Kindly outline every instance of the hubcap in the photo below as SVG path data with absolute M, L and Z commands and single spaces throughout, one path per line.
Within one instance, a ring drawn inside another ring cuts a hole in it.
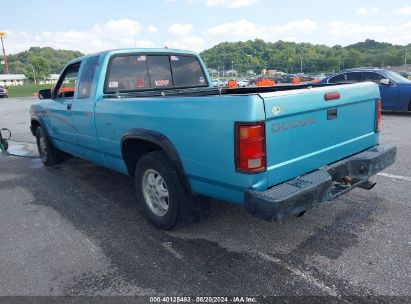
M 163 178 L 156 170 L 152 169 L 148 169 L 143 173 L 142 184 L 142 188 L 145 200 L 149 208 L 155 215 L 160 216 L 164 216 L 167 212 L 169 208 L 169 194 L 166 183 Z
M 47 159 L 47 148 L 46 143 L 44 137 L 45 136 L 40 136 L 39 139 L 39 145 L 40 155 L 43 160 Z

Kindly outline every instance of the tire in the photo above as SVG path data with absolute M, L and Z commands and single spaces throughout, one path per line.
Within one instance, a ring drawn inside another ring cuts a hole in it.
M 38 126 L 36 130 L 36 140 L 39 153 L 41 159 L 44 165 L 49 166 L 53 166 L 59 164 L 62 160 L 62 152 L 54 146 L 52 142 L 50 141 L 45 132 L 41 126 Z
M 410 100 L 408 107 L 408 111 L 411 112 L 411 102 Z
M 179 223 L 181 210 L 185 204 L 185 192 L 182 184 L 174 168 L 166 155 L 160 151 L 155 151 L 147 154 L 142 157 L 136 166 L 135 175 L 135 183 L 137 198 L 147 216 L 153 225 L 164 230 L 169 230 L 175 227 Z

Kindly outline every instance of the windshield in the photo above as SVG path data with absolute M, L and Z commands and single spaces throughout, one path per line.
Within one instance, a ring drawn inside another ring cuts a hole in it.
M 411 84 L 411 81 L 408 79 L 402 76 L 397 73 L 390 71 L 385 71 L 386 75 L 392 80 L 396 83 L 405 84 Z

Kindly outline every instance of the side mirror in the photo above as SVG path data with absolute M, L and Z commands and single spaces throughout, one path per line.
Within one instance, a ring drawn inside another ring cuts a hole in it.
M 380 84 L 384 85 L 388 85 L 386 86 L 390 85 L 390 80 L 388 79 L 381 79 L 380 82 Z
M 52 93 L 51 89 L 41 89 L 43 90 L 39 90 L 38 97 L 40 99 L 51 99 L 52 97 Z

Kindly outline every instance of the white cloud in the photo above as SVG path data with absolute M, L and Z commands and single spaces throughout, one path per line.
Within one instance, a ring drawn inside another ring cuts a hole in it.
M 294 32 L 294 31 L 306 33 L 310 33 L 314 31 L 319 27 L 317 23 L 317 22 L 307 19 L 303 20 L 300 20 L 288 22 L 282 26 L 278 27 L 274 30 L 281 33 L 288 32 Z
M 380 40 L 396 44 L 403 44 L 401 45 L 409 44 L 411 40 L 411 22 L 406 22 L 406 23 L 390 28 L 388 32 L 387 31 L 387 36 L 382 36 Z
M 210 28 L 207 32 L 210 36 L 224 40 L 233 41 L 259 38 L 271 41 L 281 39 L 286 40 L 290 37 L 295 37 L 302 34 L 310 34 L 319 28 L 317 22 L 308 19 L 298 20 L 288 22 L 282 25 L 258 25 L 252 22 L 245 20 L 236 21 L 223 24 Z
M 407 6 L 409 7 L 404 7 L 398 10 L 392 12 L 392 14 L 405 15 L 411 15 L 411 6 Z
M 380 9 L 376 7 L 370 8 L 361 7 L 357 9 L 356 12 L 359 15 L 364 15 L 375 14 L 379 12 L 380 10 Z
M 223 6 L 229 8 L 239 8 L 253 5 L 257 3 L 259 1 L 257 0 L 207 0 L 206 3 L 206 5 L 210 7 Z
M 198 52 L 202 51 L 205 47 L 203 38 L 199 37 L 189 36 L 191 37 L 186 37 L 179 40 L 173 41 L 168 41 L 164 44 L 169 48 L 184 49 L 192 50 Z
M 150 25 L 147 29 L 147 31 L 151 33 L 155 33 L 158 32 L 158 28 L 156 26 Z
M 96 24 L 90 28 L 82 31 L 76 30 L 59 31 L 55 32 L 49 31 L 44 31 L 40 33 L 18 32 L 9 31 L 9 36 L 6 43 L 7 49 L 9 53 L 14 53 L 26 50 L 32 46 L 49 46 L 58 49 L 63 49 L 78 50 L 87 53 L 91 53 L 113 48 L 134 47 L 135 45 L 139 47 L 153 47 L 154 43 L 145 39 L 140 39 L 141 27 L 140 23 L 136 20 L 124 19 L 110 20 L 103 24 Z
M 328 33 L 335 37 L 339 44 L 349 44 L 368 39 L 374 39 L 378 41 L 404 45 L 410 43 L 411 39 L 411 22 L 408 22 L 400 24 L 386 26 L 367 24 L 354 23 L 339 21 L 335 21 L 328 24 Z
M 168 31 L 173 34 L 178 35 L 186 35 L 190 34 L 193 30 L 193 28 L 191 24 L 186 24 L 174 23 L 169 27 Z
M 256 26 L 256 24 L 246 20 L 238 20 L 240 21 L 231 22 L 219 25 L 208 29 L 208 33 L 212 36 L 233 36 L 247 38 L 261 38 L 263 33 L 263 27 Z
M 141 29 L 140 24 L 138 21 L 134 21 L 129 19 L 121 19 L 119 20 L 110 20 L 103 26 L 103 30 L 106 30 L 112 34 L 117 34 L 124 35 L 124 34 L 132 36 L 132 35 L 136 35 Z
M 328 32 L 333 35 L 338 36 L 361 36 L 373 34 L 384 33 L 388 31 L 388 27 L 379 25 L 375 25 L 359 24 L 349 22 L 337 21 L 333 21 L 328 24 Z

